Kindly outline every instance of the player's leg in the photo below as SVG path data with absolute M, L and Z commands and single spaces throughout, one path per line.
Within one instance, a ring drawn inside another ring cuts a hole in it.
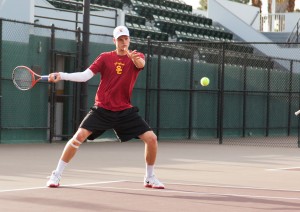
M 164 185 L 157 179 L 154 173 L 154 167 L 156 159 L 158 146 L 157 137 L 154 133 L 153 131 L 148 131 L 139 136 L 139 138 L 145 142 L 145 154 L 146 170 L 146 174 L 144 180 L 144 186 L 147 187 L 155 188 L 160 189 L 164 189 Z
M 116 115 L 118 118 L 118 122 L 115 126 L 114 129 L 118 137 L 122 142 L 127 141 L 133 138 L 139 138 L 144 141 L 145 145 L 145 152 L 146 172 L 145 179 L 144 183 L 145 187 L 160 188 L 164 188 L 164 185 L 158 181 L 154 174 L 154 165 L 156 160 L 157 150 L 158 146 L 157 137 L 148 124 L 140 115 L 139 117 L 138 111 L 139 111 L 137 107 L 133 107 L 118 113 Z
M 87 138 L 92 132 L 82 128 L 79 128 L 73 137 L 69 140 L 64 149 L 60 159 L 67 163 L 73 158 L 77 151 L 79 147 Z
M 66 144 L 56 168 L 52 173 L 49 180 L 48 179 L 47 186 L 50 187 L 58 187 L 61 176 L 65 168 L 72 158 L 73 158 L 77 151 L 79 147 L 86 139 L 92 132 L 82 128 L 79 128 L 73 137 Z
M 89 112 L 83 120 L 74 136 L 69 141 L 66 145 L 64 149 L 60 159 L 57 166 L 56 170 L 54 170 L 47 184 L 48 187 L 58 187 L 61 176 L 64 169 L 68 163 L 73 158 L 77 151 L 80 145 L 87 139 L 93 140 L 104 133 L 108 129 L 112 128 L 110 121 L 113 118 L 108 116 L 111 114 L 102 109 L 98 107 L 94 106 Z
M 138 137 L 145 142 L 145 161 L 146 161 L 148 165 L 154 165 L 156 160 L 157 150 L 158 146 L 157 142 L 157 138 L 153 131 L 148 131 Z

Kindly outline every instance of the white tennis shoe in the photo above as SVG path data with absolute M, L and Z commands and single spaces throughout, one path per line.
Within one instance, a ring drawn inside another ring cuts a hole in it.
M 149 177 L 144 177 L 144 187 L 151 188 L 160 189 L 164 189 L 165 187 L 156 177 L 154 174 L 153 176 Z
M 46 186 L 47 184 L 47 187 L 55 188 L 59 187 L 60 183 L 59 185 L 59 182 L 61 178 L 61 177 L 60 175 L 56 175 L 55 171 L 54 170 L 49 178 L 51 179 L 48 180 Z

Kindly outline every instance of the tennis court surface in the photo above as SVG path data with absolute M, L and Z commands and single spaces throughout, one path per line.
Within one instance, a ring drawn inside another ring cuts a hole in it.
M 208 144 L 165 142 L 160 142 L 156 168 L 156 174 L 167 188 L 163 190 L 143 188 L 144 162 L 143 156 L 144 150 L 144 144 L 138 141 L 123 143 L 112 142 L 96 143 L 86 143 L 81 146 L 76 156 L 67 167 L 63 175 L 60 188 L 49 188 L 45 186 L 47 178 L 55 167 L 64 147 L 64 143 L 46 144 L 0 144 L 1 161 L 0 188 L 0 211 L 28 211 L 32 212 L 37 211 L 120 211 L 124 212 L 147 211 L 171 212 L 184 211 L 192 212 L 207 211 L 239 212 L 276 211 L 300 211 L 300 153 L 298 148 L 281 148 L 269 147 L 235 146 Z

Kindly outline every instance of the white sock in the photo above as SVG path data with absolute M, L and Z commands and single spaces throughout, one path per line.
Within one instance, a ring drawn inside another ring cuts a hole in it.
M 149 177 L 153 176 L 154 174 L 154 165 L 150 165 L 146 164 L 146 176 Z
M 61 176 L 63 172 L 68 163 L 67 163 L 60 159 L 57 166 L 55 171 L 56 175 L 60 176 L 60 174 Z

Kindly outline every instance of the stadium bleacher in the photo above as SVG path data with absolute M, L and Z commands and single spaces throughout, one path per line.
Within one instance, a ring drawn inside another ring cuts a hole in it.
M 234 43 L 233 34 L 229 31 L 219 26 L 215 26 L 212 19 L 203 16 L 198 14 L 194 14 L 192 10 L 192 6 L 188 5 L 180 0 L 95 0 L 91 0 L 92 4 L 120 9 L 124 10 L 125 16 L 125 24 L 129 29 L 132 39 L 131 38 L 132 47 L 143 52 L 147 52 L 147 38 L 149 35 L 152 40 L 158 41 L 187 42 L 187 41 L 202 42 L 204 43 L 196 44 L 202 47 L 215 49 L 220 47 L 220 45 L 214 45 L 213 42 L 222 43 L 229 43 L 224 48 L 229 51 L 247 53 L 253 54 L 254 50 L 253 47 L 246 45 L 237 45 Z M 157 48 L 153 53 L 157 53 L 167 56 L 172 56 L 181 57 L 185 59 L 191 56 L 186 49 L 173 45 L 164 44 L 159 52 L 157 52 Z M 75 4 L 67 5 L 70 1 L 47 0 L 56 7 L 72 10 L 75 10 Z M 207 54 L 208 62 L 217 62 L 208 55 Z M 231 61 L 238 61 L 237 64 L 242 63 L 235 59 Z M 81 2 L 84 0 L 76 0 Z M 262 62 L 263 66 L 267 66 Z
M 216 27 L 212 25 L 212 20 L 201 15 L 195 14 L 192 13 L 192 7 L 179 0 L 163 0 L 165 1 L 156 0 L 91 0 L 92 4 L 115 8 L 123 9 L 126 4 L 125 17 L 125 23 L 132 33 L 133 37 L 140 38 L 145 38 L 148 36 L 155 40 L 166 41 L 170 40 L 171 38 L 175 38 L 179 41 L 193 41 L 197 40 L 216 41 L 225 41 L 230 42 L 233 36 L 230 32 L 226 32 L 223 28 Z M 53 5 L 59 8 L 71 10 L 81 9 L 76 4 L 72 4 L 72 1 L 67 1 L 47 0 Z M 81 2 L 84 0 L 77 0 L 77 2 Z M 188 32 L 188 36 L 184 35 Z
M 142 25 L 155 27 L 161 31 L 164 35 L 167 34 L 168 38 L 164 37 L 164 39 L 158 39 L 156 37 L 149 35 L 153 40 L 172 41 L 191 41 L 222 42 L 233 42 L 233 34 L 227 31 L 223 27 L 214 26 L 212 20 L 201 15 L 192 13 L 192 6 L 188 5 L 183 2 L 179 0 L 167 0 L 163 1 L 151 0 L 131 0 L 129 4 L 129 11 L 133 12 L 140 17 L 144 17 L 146 21 Z M 132 21 L 126 21 L 126 25 L 131 28 Z M 142 38 L 146 38 L 143 35 Z

